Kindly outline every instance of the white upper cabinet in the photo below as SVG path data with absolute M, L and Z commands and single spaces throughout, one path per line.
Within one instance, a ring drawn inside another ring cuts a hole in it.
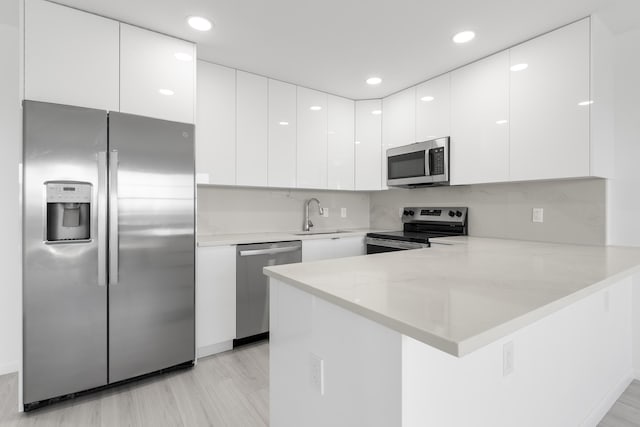
M 246 72 L 237 71 L 237 117 L 236 122 L 237 148 L 237 177 L 236 181 L 237 185 L 256 186 L 267 186 L 268 138 L 268 85 L 267 78 Z
M 118 111 L 119 107 L 118 85 L 119 47 L 119 22 L 41 0 L 27 0 L 25 7 L 25 99 Z
M 470 184 L 505 181 L 509 179 L 509 54 L 505 51 L 451 72 L 451 115 L 452 119 L 450 156 L 451 160 L 451 184 Z
M 191 43 L 125 24 L 120 24 L 120 110 L 123 112 L 173 121 L 189 123 L 194 123 L 195 67 L 195 46 Z
M 198 76 L 197 85 L 196 147 L 196 175 L 198 183 L 207 184 L 233 185 L 236 181 L 236 70 L 198 60 L 197 71 Z
M 415 104 L 416 88 L 412 87 L 382 99 L 382 188 L 386 188 L 387 171 L 386 150 L 393 147 L 416 143 L 415 126 Z
M 365 191 L 380 190 L 382 185 L 382 150 L 381 146 L 382 116 L 381 112 L 382 106 L 381 100 L 368 100 L 366 101 L 355 101 L 355 108 L 356 115 L 355 124 L 355 189 Z
M 268 186 L 273 187 L 279 187 L 292 188 L 296 187 L 296 137 L 297 121 L 296 100 L 297 94 L 295 85 L 269 79 L 268 86 L 268 100 L 269 104 L 268 111 L 269 124 L 268 147 Z
M 328 169 L 328 188 L 339 190 L 354 190 L 354 156 L 355 110 L 354 101 L 332 95 L 328 95 L 328 149 L 327 153 Z
M 590 41 L 589 20 L 585 19 L 532 40 L 510 49 L 511 80 L 510 91 L 510 160 L 511 180 L 526 180 L 560 178 L 589 176 L 590 136 L 589 124 L 590 106 Z
M 424 141 L 442 137 L 449 136 L 451 132 L 450 127 L 451 122 L 450 107 L 450 74 L 445 74 L 421 84 L 416 87 L 415 107 L 416 115 L 416 141 Z
M 298 115 L 297 138 L 297 188 L 327 189 L 327 94 L 322 92 L 300 87 L 297 87 L 297 107 Z

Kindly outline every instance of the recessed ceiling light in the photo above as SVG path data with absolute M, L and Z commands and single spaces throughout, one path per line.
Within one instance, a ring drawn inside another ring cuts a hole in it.
M 165 89 L 163 88 L 158 90 L 159 93 L 166 96 L 170 96 L 174 95 L 174 91 L 173 91 L 169 89 Z
M 371 113 L 371 114 L 376 115 L 381 115 L 382 113 L 382 111 L 380 110 L 373 110 Z
M 209 31 L 212 27 L 212 22 L 207 19 L 202 17 L 196 16 L 192 16 L 187 19 L 189 25 L 194 29 L 198 30 L 199 31 Z
M 193 59 L 191 55 L 187 53 L 181 52 L 176 52 L 174 55 L 174 57 L 178 60 L 188 62 L 186 61 L 190 61 Z
M 355 141 L 354 144 L 358 145 L 358 144 L 362 143 L 359 141 Z
M 466 43 L 474 39 L 476 34 L 472 31 L 463 31 L 454 35 L 452 39 L 456 44 Z
M 312 106 L 311 105 L 310 110 L 315 111 L 319 111 L 323 109 L 321 108 L 323 107 L 315 105 L 317 106 Z
M 333 135 L 337 133 L 336 132 L 335 130 L 329 130 L 328 133 L 329 135 Z
M 289 124 L 289 122 L 283 121 L 279 122 L 279 125 L 284 126 L 288 126 Z
M 521 64 L 516 64 L 510 67 L 510 70 L 515 72 L 524 70 L 528 68 L 528 64 L 524 63 L 519 63 Z
M 435 98 L 432 96 L 425 96 L 421 98 L 421 101 L 425 102 L 429 102 L 434 100 Z
M 586 101 L 580 102 L 577 104 L 580 106 L 587 106 L 593 104 L 594 101 L 590 100 Z
M 372 85 L 377 85 L 381 83 L 382 81 L 383 80 L 379 77 L 371 77 L 366 80 L 366 82 L 367 84 Z
M 496 124 L 500 125 L 507 124 L 508 122 L 508 120 L 503 120 L 505 119 L 496 121 Z

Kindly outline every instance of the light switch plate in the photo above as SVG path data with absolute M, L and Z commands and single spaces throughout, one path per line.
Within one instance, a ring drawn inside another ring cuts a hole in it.
M 542 223 L 544 222 L 543 215 L 544 211 L 543 208 L 533 208 L 532 211 L 532 222 L 537 223 Z
M 346 218 L 347 216 L 347 208 L 343 208 L 345 207 L 341 208 L 341 216 L 342 218 Z
M 322 216 L 326 218 L 330 217 L 329 216 L 329 208 L 324 207 L 322 212 Z
M 324 395 L 324 360 L 312 353 L 310 355 L 310 380 L 312 388 L 321 395 Z
M 514 369 L 514 341 L 509 341 L 503 345 L 503 376 L 507 376 L 513 373 Z

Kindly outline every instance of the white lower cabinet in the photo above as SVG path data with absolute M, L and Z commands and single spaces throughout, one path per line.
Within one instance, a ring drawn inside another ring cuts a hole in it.
M 320 239 L 306 240 L 302 241 L 302 262 L 316 261 L 326 259 L 338 258 L 363 255 L 366 253 L 364 236 L 357 236 L 353 237 L 339 237 Z
M 236 245 L 231 246 L 197 247 L 196 311 L 197 351 L 199 357 L 203 357 L 223 351 L 231 349 L 236 332 Z

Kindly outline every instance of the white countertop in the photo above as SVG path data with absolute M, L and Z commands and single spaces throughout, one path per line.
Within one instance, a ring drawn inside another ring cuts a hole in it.
M 469 237 L 443 238 L 431 248 L 269 267 L 264 268 L 266 274 L 453 355 L 462 356 L 499 339 L 628 276 L 640 271 L 640 248 L 584 246 Z
M 349 237 L 362 236 L 369 232 L 374 231 L 367 229 L 353 229 L 346 231 L 342 231 L 338 233 L 305 234 L 297 234 L 302 231 L 280 232 L 244 233 L 228 234 L 198 235 L 196 238 L 198 247 L 209 246 L 220 246 L 240 244 L 275 242 L 300 240 L 323 239 Z M 323 230 L 317 230 L 316 232 Z

